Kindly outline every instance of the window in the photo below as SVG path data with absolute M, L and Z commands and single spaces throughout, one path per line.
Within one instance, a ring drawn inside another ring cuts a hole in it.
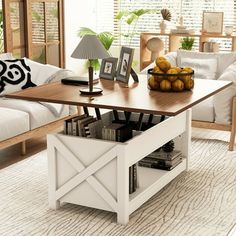
M 110 20 L 107 19 L 103 21 L 97 22 L 97 30 L 99 31 L 103 30 L 112 31 L 117 35 L 119 35 L 119 33 L 132 32 L 132 28 L 134 24 L 130 28 L 125 22 L 121 21 L 116 21 L 111 17 L 112 13 L 114 17 L 120 10 L 131 10 L 143 8 L 146 9 L 160 9 L 165 8 L 169 9 L 172 15 L 172 19 L 168 26 L 169 29 L 174 28 L 177 22 L 180 15 L 182 15 L 184 19 L 184 24 L 189 28 L 194 29 L 196 33 L 201 30 L 202 26 L 202 15 L 204 10 L 209 11 L 224 11 L 224 25 L 234 25 L 236 28 L 236 5 L 235 1 L 231 0 L 184 0 L 148 0 L 150 1 L 142 0 L 120 0 L 108 1 L 108 0 L 103 4 L 98 4 L 98 17 L 100 19 L 99 15 L 105 15 L 109 12 L 110 16 Z M 154 32 L 159 30 L 159 24 L 161 20 L 161 14 L 159 13 L 157 14 L 146 14 L 140 17 L 135 28 L 135 34 L 129 46 L 138 47 L 139 45 L 139 36 L 140 32 Z M 220 40 L 221 50 L 230 50 L 229 42 L 225 39 L 217 39 Z M 127 40 L 123 37 L 118 37 L 118 40 L 114 43 L 118 44 L 127 45 Z M 101 3 L 101 0 L 96 1 Z M 196 46 L 198 43 L 196 41 Z

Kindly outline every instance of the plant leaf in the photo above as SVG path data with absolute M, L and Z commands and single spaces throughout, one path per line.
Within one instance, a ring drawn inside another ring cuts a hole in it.
M 127 16 L 130 14 L 129 11 L 125 10 L 123 10 L 119 12 L 118 13 L 114 18 L 115 19 L 120 20 L 122 17 Z
M 97 35 L 96 32 L 95 32 L 89 28 L 85 27 L 81 27 L 80 30 L 79 30 L 77 35 L 80 37 L 82 37 L 86 35 Z
M 131 25 L 134 20 L 138 20 L 139 16 L 137 16 L 137 15 L 133 13 L 127 18 L 126 23 L 130 25 L 130 23 Z
M 111 46 L 114 40 L 114 36 L 109 32 L 102 32 L 98 34 L 98 37 L 101 42 L 105 48 L 106 50 L 110 50 L 109 49 Z

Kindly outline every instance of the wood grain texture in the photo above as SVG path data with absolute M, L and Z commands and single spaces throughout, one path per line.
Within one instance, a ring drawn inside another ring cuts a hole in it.
M 81 86 L 64 85 L 59 82 L 43 85 L 7 95 L 7 97 L 36 101 L 40 101 L 57 103 L 81 106 L 104 108 L 111 109 L 122 110 L 130 112 L 138 112 L 162 115 L 174 116 L 193 106 L 231 85 L 233 82 L 225 81 L 207 80 L 195 79 L 195 88 L 191 91 L 185 91 L 180 93 L 170 92 L 162 92 L 149 90 L 147 87 L 147 79 L 145 75 L 140 76 L 140 83 L 129 83 L 128 87 L 124 83 L 105 80 L 100 80 L 100 83 L 95 86 L 103 89 L 103 95 L 93 96 L 92 99 L 88 96 L 80 95 L 79 90 Z

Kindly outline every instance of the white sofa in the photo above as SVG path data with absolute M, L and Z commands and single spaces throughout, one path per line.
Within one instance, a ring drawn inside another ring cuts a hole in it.
M 214 53 L 207 53 L 190 51 L 180 50 L 176 52 L 170 52 L 164 56 L 171 62 L 172 66 L 187 67 L 192 67 L 195 72 L 195 78 L 207 79 L 224 80 L 233 81 L 233 85 L 217 94 L 202 102 L 193 107 L 192 112 L 193 122 L 193 126 L 197 127 L 215 129 L 231 131 L 231 134 L 229 146 L 229 150 L 233 150 L 234 146 L 236 129 L 236 70 L 236 52 Z M 146 73 L 148 69 L 153 67 L 155 63 L 151 63 L 146 69 L 141 72 Z
M 26 71 L 23 65 L 24 75 L 27 74 L 23 80 L 20 75 L 22 70 L 18 68 L 18 61 L 14 62 L 14 59 L 10 53 L 0 54 L 0 115 L 0 148 L 4 148 L 20 142 L 22 143 L 22 154 L 25 154 L 25 141 L 30 138 L 43 135 L 60 126 L 63 122 L 70 114 L 75 112 L 75 110 L 69 108 L 69 106 L 58 104 L 44 103 L 21 100 L 5 98 L 6 94 L 20 90 L 25 86 L 27 79 L 27 86 L 31 87 L 37 85 L 58 81 L 63 78 L 73 75 L 73 72 L 50 65 L 44 65 L 25 58 L 24 57 L 23 62 L 26 63 Z M 7 68 L 4 67 L 6 63 Z M 11 72 L 13 75 L 11 78 Z M 20 65 L 21 67 L 22 61 Z M 13 65 L 17 64 L 17 66 Z

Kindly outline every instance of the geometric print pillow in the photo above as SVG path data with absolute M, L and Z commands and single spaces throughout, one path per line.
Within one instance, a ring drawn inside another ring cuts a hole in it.
M 25 59 L 21 59 L 5 60 L 0 60 L 0 96 L 4 95 L 18 91 L 22 89 L 25 89 L 29 87 L 33 87 L 37 85 L 31 81 L 31 70 L 29 66 L 26 63 Z

